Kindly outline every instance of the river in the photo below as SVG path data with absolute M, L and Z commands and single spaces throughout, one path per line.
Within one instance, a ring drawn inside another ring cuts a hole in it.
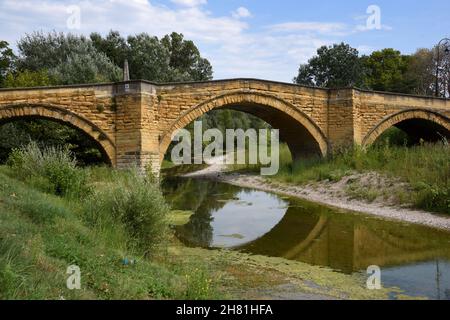
M 176 233 L 178 238 L 188 246 L 211 248 L 225 248 L 253 254 L 278 257 L 304 262 L 313 265 L 328 267 L 346 274 L 366 272 L 369 266 L 375 265 L 381 267 L 381 279 L 383 287 L 398 287 L 408 295 L 435 299 L 450 300 L 450 233 L 422 226 L 392 221 L 333 208 L 305 201 L 208 180 L 166 177 L 163 182 L 163 192 L 174 210 L 194 211 L 188 224 L 177 228 Z

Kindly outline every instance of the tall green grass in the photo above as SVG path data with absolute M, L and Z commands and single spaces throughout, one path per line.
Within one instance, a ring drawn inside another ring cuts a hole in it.
M 158 185 L 153 182 L 150 178 L 140 175 L 137 170 L 130 170 L 120 174 L 116 173 L 110 179 L 111 182 L 99 188 L 87 200 L 85 205 L 84 216 L 86 222 L 93 226 L 98 226 L 107 225 L 111 223 L 118 223 L 123 225 L 128 234 L 129 244 L 142 250 L 144 254 L 149 255 L 166 238 L 168 231 L 168 222 L 167 217 L 169 212 L 169 208 L 164 199 Z
M 377 171 L 393 178 L 399 178 L 411 187 L 410 193 L 407 198 L 415 207 L 431 211 L 450 213 L 450 187 L 449 183 L 450 173 L 450 149 L 447 141 L 434 144 L 424 144 L 410 147 L 385 144 L 378 145 L 365 150 L 359 148 L 343 150 L 325 159 L 317 158 L 301 160 L 294 163 L 285 161 L 278 174 L 273 179 L 296 184 L 305 184 L 310 182 L 327 180 L 334 181 L 339 181 L 345 176 L 357 172 Z
M 30 142 L 29 144 L 21 148 L 13 150 L 6 163 L 12 168 L 15 176 L 22 180 L 27 182 L 43 191 L 63 196 L 76 197 L 84 197 L 91 192 L 87 183 L 87 176 L 84 170 L 77 168 L 77 161 L 69 149 L 62 147 L 39 147 L 36 142 Z

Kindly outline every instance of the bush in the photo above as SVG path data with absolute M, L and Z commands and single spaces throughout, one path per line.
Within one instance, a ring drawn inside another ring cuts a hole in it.
M 57 147 L 48 147 L 40 148 L 36 142 L 30 142 L 27 146 L 13 150 L 8 159 L 7 163 L 12 169 L 16 177 L 27 182 L 37 189 L 55 194 L 61 196 L 78 197 L 82 198 L 89 194 L 90 190 L 87 183 L 87 176 L 86 172 L 76 167 L 77 162 L 75 158 L 67 148 Z
M 92 225 L 105 225 L 107 220 L 114 224 L 119 224 L 123 225 L 132 246 L 142 250 L 144 255 L 149 255 L 165 238 L 167 234 L 169 205 L 167 205 L 158 185 L 152 179 L 143 176 L 136 170 L 131 170 L 125 173 L 121 172 L 114 174 L 110 183 L 91 197 L 86 205 L 85 216 L 85 220 Z

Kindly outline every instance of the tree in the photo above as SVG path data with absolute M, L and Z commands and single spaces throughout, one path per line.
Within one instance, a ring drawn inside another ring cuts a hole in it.
M 17 65 L 19 70 L 26 70 L 35 71 L 48 70 L 50 76 L 54 78 L 57 84 L 71 84 L 103 82 L 120 80 L 121 70 L 118 66 L 114 65 L 106 55 L 96 50 L 91 40 L 84 37 L 70 34 L 66 35 L 54 32 L 46 34 L 39 32 L 35 32 L 25 36 L 18 41 L 19 55 Z
M 434 95 L 435 75 L 435 68 L 434 55 L 431 49 L 422 48 L 417 50 L 411 57 L 408 64 L 407 70 L 405 76 L 409 79 L 414 82 L 414 86 L 411 93 L 422 95 Z
M 122 76 L 122 70 L 113 64 L 105 54 L 95 51 L 87 50 L 85 51 L 73 52 L 68 55 L 65 63 L 61 63 L 51 70 L 51 75 L 55 78 L 57 83 L 66 85 L 67 84 L 92 83 L 105 82 L 113 82 L 120 81 Z M 82 46 L 86 46 L 84 43 Z
M 93 33 L 90 37 L 95 48 L 108 56 L 116 64 L 122 66 L 126 58 L 129 62 L 130 73 L 131 79 L 141 79 L 158 82 L 202 81 L 212 79 L 212 67 L 208 60 L 202 57 L 198 49 L 193 42 L 189 40 L 185 40 L 183 34 L 176 33 L 174 32 L 160 39 L 145 33 L 130 36 L 126 39 L 120 36 L 120 33 L 116 31 L 111 31 L 104 39 L 99 33 Z
M 208 60 L 204 58 L 202 58 L 198 49 L 192 41 L 188 40 L 184 40 L 184 35 L 174 32 L 169 35 L 167 35 L 161 39 L 161 43 L 167 50 L 168 48 L 170 58 L 169 65 L 172 72 L 173 81 L 179 81 L 175 77 L 180 76 L 188 80 L 196 81 L 211 80 L 212 78 L 212 67 Z
M 15 73 L 11 72 L 7 74 L 3 82 L 3 87 L 30 87 L 47 86 L 55 84 L 55 80 L 51 78 L 51 77 L 46 69 L 36 71 L 31 71 L 27 70 L 15 72 Z
M 367 87 L 374 90 L 407 93 L 414 92 L 415 80 L 412 74 L 407 76 L 408 67 L 411 61 L 411 56 L 403 55 L 399 51 L 389 48 L 373 52 L 370 56 L 361 58 L 366 69 L 366 75 L 364 81 Z
M 10 68 L 2 84 L 7 87 L 30 87 L 63 84 L 71 84 L 116 81 L 120 80 L 121 69 L 112 63 L 106 55 L 96 50 L 91 41 L 81 36 L 59 34 L 54 32 L 46 34 L 39 32 L 21 38 L 18 44 L 19 54 L 15 68 Z M 88 138 L 80 131 L 52 121 L 43 119 L 22 119 L 0 126 L 0 161 L 4 160 L 11 149 L 27 143 L 32 140 L 48 145 L 65 144 L 74 152 L 81 163 L 98 163 L 102 161 L 102 156 L 96 143 Z
M 86 137 L 86 135 L 78 130 L 60 123 L 45 119 L 37 119 L 31 118 L 29 119 L 22 119 L 7 123 L 0 126 L 0 163 L 5 162 L 12 149 L 25 145 L 32 141 L 48 146 L 66 145 L 75 155 L 79 163 L 84 165 L 91 164 L 99 164 L 105 161 L 96 143 L 92 140 Z
M 16 58 L 12 50 L 9 46 L 8 42 L 0 40 L 0 86 L 2 86 L 4 80 L 7 74 L 12 71 L 14 66 L 14 62 Z
M 170 76 L 170 57 L 169 50 L 162 46 L 158 38 L 154 36 L 151 36 L 145 33 L 142 33 L 137 35 L 128 37 L 127 41 L 130 49 L 129 53 L 130 77 L 133 79 L 141 79 L 159 82 L 165 82 L 169 80 Z M 186 80 L 184 79 L 179 79 L 179 81 Z
M 123 66 L 125 60 L 129 55 L 130 48 L 125 38 L 121 37 L 120 33 L 117 31 L 112 31 L 104 38 L 98 33 L 91 33 L 90 38 L 94 46 L 99 52 L 103 52 L 115 65 L 119 66 Z
M 357 86 L 362 84 L 364 70 L 357 50 L 351 47 L 347 44 L 342 43 L 331 46 L 323 46 L 317 50 L 317 55 L 310 59 L 307 64 L 300 65 L 298 76 L 294 78 L 294 82 L 298 84 L 319 86 L 320 87 L 338 87 Z

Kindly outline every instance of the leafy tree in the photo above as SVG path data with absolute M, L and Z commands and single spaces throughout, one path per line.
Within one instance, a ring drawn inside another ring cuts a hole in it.
M 212 79 L 212 67 L 208 60 L 202 57 L 198 49 L 193 42 L 189 40 L 185 40 L 183 35 L 175 32 L 160 39 L 145 33 L 130 36 L 126 39 L 120 36 L 120 33 L 116 31 L 111 31 L 104 39 L 99 33 L 92 33 L 90 37 L 95 48 L 105 54 L 116 64 L 122 66 L 126 58 L 129 62 L 130 74 L 131 79 L 141 79 L 158 82 L 200 81 Z
M 310 59 L 307 64 L 300 65 L 298 76 L 294 78 L 294 82 L 298 84 L 319 86 L 320 87 L 339 87 L 356 86 L 361 85 L 364 71 L 363 66 L 359 57 L 357 49 L 353 48 L 347 44 L 342 43 L 331 46 L 323 46 L 317 50 L 317 55 Z
M 106 54 L 113 63 L 118 66 L 123 66 L 125 60 L 128 57 L 130 49 L 127 42 L 125 38 L 122 37 L 118 31 L 112 31 L 104 38 L 98 33 L 91 33 L 90 38 L 95 48 L 100 52 Z
M 410 58 L 405 76 L 413 82 L 414 86 L 411 93 L 422 95 L 434 95 L 435 75 L 435 68 L 434 55 L 431 49 L 422 48 L 417 50 Z
M 3 85 L 5 87 L 29 87 L 46 86 L 50 85 L 55 84 L 55 80 L 51 78 L 51 77 L 46 69 L 36 71 L 31 71 L 27 70 L 21 71 L 14 73 L 11 72 L 7 74 L 4 80 Z
M 142 79 L 151 81 L 164 82 L 168 80 L 169 76 L 169 71 L 170 59 L 169 50 L 161 45 L 158 38 L 154 36 L 151 36 L 145 33 L 143 33 L 133 36 L 129 36 L 127 40 L 130 49 L 129 53 L 130 77 L 133 79 Z
M 12 50 L 9 46 L 8 42 L 0 40 L 0 86 L 1 86 L 7 74 L 12 71 L 12 70 L 14 66 L 15 56 Z
M 57 67 L 53 68 L 51 72 L 57 83 L 62 84 L 93 83 L 114 81 L 112 82 L 121 81 L 122 70 L 118 67 L 111 63 L 108 57 L 102 53 L 88 50 L 84 52 L 74 52 L 69 54 L 65 63 L 60 63 Z M 86 46 L 84 43 L 82 46 Z
M 212 67 L 208 60 L 204 58 L 202 58 L 198 49 L 192 41 L 188 40 L 184 40 L 184 35 L 174 32 L 169 35 L 167 35 L 161 39 L 161 43 L 169 52 L 170 59 L 169 64 L 172 74 L 173 80 L 177 81 L 176 77 L 180 76 L 186 79 L 195 81 L 210 80 L 212 79 Z
M 6 75 L 4 86 L 9 87 L 29 87 L 62 84 L 69 84 L 108 81 L 116 81 L 120 79 L 121 69 L 114 65 L 105 54 L 98 52 L 89 40 L 83 37 L 53 33 L 46 34 L 42 33 L 33 33 L 22 38 L 19 42 L 18 46 L 20 54 L 17 60 L 17 68 Z M 57 145 L 61 144 L 68 145 L 75 153 L 81 163 L 98 163 L 102 161 L 102 156 L 95 142 L 87 138 L 83 133 L 78 130 L 53 121 L 42 119 L 23 119 L 8 123 L 0 127 L 0 161 L 4 161 L 7 155 L 12 149 L 28 143 L 32 140 L 48 145 Z
M 96 143 L 87 137 L 83 133 L 78 130 L 51 120 L 41 119 L 22 119 L 7 123 L 0 127 L 0 163 L 5 162 L 12 149 L 26 145 L 31 141 L 48 146 L 67 145 L 76 156 L 79 163 L 83 165 L 92 164 L 99 164 L 104 162 L 103 156 L 100 152 Z
M 361 58 L 367 71 L 365 79 L 365 85 L 374 90 L 407 93 L 413 92 L 415 84 L 414 78 L 410 76 L 407 76 L 408 66 L 411 60 L 411 56 L 402 55 L 399 51 L 389 48 L 373 52 L 370 56 Z
M 56 83 L 61 84 L 93 83 L 101 81 L 116 81 L 120 79 L 121 70 L 118 66 L 114 65 L 104 53 L 98 52 L 90 40 L 82 36 L 52 32 L 47 34 L 40 32 L 34 32 L 23 37 L 18 43 L 19 52 L 18 65 L 19 70 L 26 70 L 35 71 L 48 70 L 49 74 L 55 78 Z

